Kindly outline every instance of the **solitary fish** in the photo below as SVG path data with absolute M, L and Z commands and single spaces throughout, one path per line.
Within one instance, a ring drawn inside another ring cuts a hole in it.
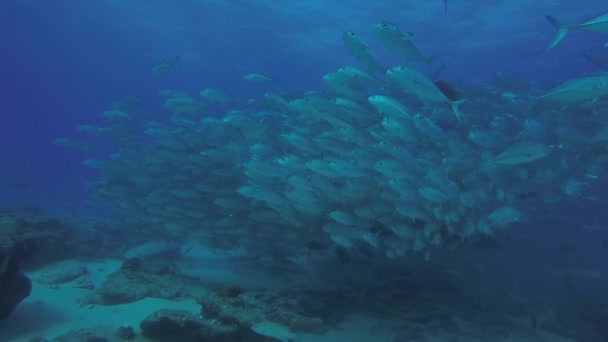
M 170 61 L 164 60 L 162 61 L 158 64 L 153 66 L 152 69 L 152 73 L 156 75 L 163 73 L 169 70 L 178 65 L 180 65 L 181 55 L 178 55 L 175 59 L 174 61 Z
M 580 29 L 594 32 L 602 34 L 608 34 L 608 12 L 607 12 L 583 21 L 577 24 L 572 25 L 568 24 L 561 20 L 552 16 L 546 15 L 545 16 L 549 22 L 557 28 L 558 32 L 555 38 L 551 44 L 549 48 L 550 49 L 554 48 L 566 35 L 570 30 L 575 29 Z
M 244 79 L 250 82 L 255 83 L 266 83 L 271 82 L 274 80 L 273 79 L 265 75 L 257 73 L 249 73 L 244 76 Z

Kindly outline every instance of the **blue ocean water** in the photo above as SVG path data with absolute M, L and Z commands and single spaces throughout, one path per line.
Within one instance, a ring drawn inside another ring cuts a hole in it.
M 88 203 L 93 190 L 90 185 L 100 180 L 99 171 L 81 163 L 86 159 L 103 159 L 117 150 L 118 146 L 103 139 L 89 139 L 75 128 L 84 124 L 104 125 L 102 114 L 113 103 L 126 97 L 136 97 L 152 118 L 169 120 L 159 90 L 174 89 L 197 95 L 202 88 L 218 89 L 228 94 L 241 106 L 268 93 L 284 94 L 288 97 L 308 91 L 327 91 L 322 76 L 344 66 L 364 67 L 343 45 L 342 34 L 353 30 L 365 40 L 383 65 L 392 67 L 402 63 L 402 58 L 387 50 L 374 37 L 373 26 L 380 21 L 389 20 L 414 33 L 417 46 L 428 55 L 446 63 L 441 79 L 456 84 L 486 84 L 499 73 L 517 75 L 519 80 L 551 88 L 563 81 L 601 72 L 606 68 L 590 61 L 584 53 L 591 50 L 603 52 L 608 35 L 574 29 L 552 50 L 547 49 L 558 31 L 543 16 L 552 14 L 572 24 L 605 12 L 608 2 L 599 0 L 525 1 L 447 0 L 447 13 L 443 1 L 386 0 L 370 1 L 221 0 L 79 1 L 8 0 L 0 3 L 0 97 L 3 101 L 0 114 L 0 210 L 9 210 L 32 207 L 61 216 L 94 216 L 116 211 L 118 201 L 101 206 Z M 511 274 L 512 287 L 530 295 L 553 291 L 548 286 L 560 280 L 538 275 L 538 269 L 565 268 L 583 279 L 576 285 L 589 290 L 590 297 L 606 301 L 605 289 L 608 277 L 605 262 L 608 251 L 608 216 L 605 212 L 607 183 L 602 176 L 580 196 L 553 203 L 540 201 L 529 203 L 529 210 L 509 235 L 498 234 L 505 242 L 505 253 L 495 256 L 493 267 Z M 449 251 L 437 252 L 440 260 L 451 259 L 457 264 L 483 264 L 484 254 L 451 255 Z M 493 286 L 503 288 L 504 280 L 476 278 L 475 290 L 482 296 L 494 297 Z M 96 148 L 92 152 L 69 149 L 53 143 L 56 138 L 86 140 Z M 257 71 L 273 78 L 274 82 L 263 85 L 245 82 L 243 75 Z M 173 61 L 179 55 L 180 63 L 159 76 L 150 71 L 162 61 Z M 209 115 L 223 118 L 223 111 Z
M 387 19 L 400 23 L 416 34 L 421 49 L 446 60 L 445 78 L 452 80 L 482 81 L 499 72 L 517 73 L 532 81 L 559 80 L 598 69 L 582 55 L 586 48 L 603 44 L 603 37 L 589 32 L 572 32 L 557 49 L 548 53 L 547 48 L 556 30 L 543 18 L 543 14 L 558 14 L 574 21 L 587 17 L 605 2 L 587 0 L 584 7 L 577 1 L 538 1 L 532 5 L 522 2 L 449 1 L 446 15 L 441 1 L 379 1 L 371 4 L 348 1 L 309 1 L 305 3 L 270 1 L 187 1 L 179 2 L 159 1 L 122 3 L 117 1 L 84 2 L 62 1 L 47 2 L 29 1 L 8 1 L 2 4 L 2 38 L 3 44 L 2 83 L 4 106 L 1 125 L 2 153 L 3 204 L 54 207 L 60 205 L 77 205 L 88 192 L 82 184 L 94 178 L 93 172 L 80 164 L 82 156 L 50 144 L 55 137 L 72 136 L 77 125 L 100 120 L 99 115 L 109 103 L 125 96 L 136 96 L 153 103 L 159 88 L 195 90 L 204 86 L 225 90 L 244 98 L 260 94 L 260 88 L 242 83 L 242 75 L 250 70 L 261 70 L 282 80 L 278 87 L 295 90 L 323 88 L 320 76 L 340 66 L 356 64 L 356 60 L 342 47 L 341 34 L 348 30 L 359 32 L 385 60 L 397 60 L 374 41 L 371 29 L 376 22 Z M 170 58 L 182 54 L 184 66 L 158 78 L 149 69 L 161 60 Z M 27 189 L 15 189 L 15 184 L 28 184 Z

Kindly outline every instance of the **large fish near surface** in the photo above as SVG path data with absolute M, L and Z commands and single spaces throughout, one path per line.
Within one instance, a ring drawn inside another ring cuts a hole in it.
M 163 73 L 171 69 L 176 66 L 180 65 L 181 61 L 181 55 L 179 55 L 174 59 L 176 60 L 170 61 L 164 60 L 157 64 L 152 67 L 152 73 L 156 75 Z
M 608 94 L 608 73 L 602 73 L 596 75 L 569 80 L 558 86 L 544 95 L 540 96 L 538 100 L 545 100 L 566 103 L 595 99 Z
M 566 35 L 570 30 L 575 29 L 580 29 L 594 32 L 604 34 L 608 34 L 608 12 L 607 12 L 583 21 L 577 24 L 569 24 L 553 16 L 545 15 L 548 21 L 557 28 L 558 32 L 555 38 L 551 44 L 549 48 L 550 49 L 554 48 Z
M 384 46 L 393 51 L 404 56 L 409 60 L 424 63 L 428 65 L 432 64 L 433 58 L 425 56 L 417 46 L 414 41 L 414 34 L 403 30 L 395 23 L 387 21 L 383 21 L 374 26 L 374 31 L 378 39 Z
M 351 53 L 354 57 L 362 63 L 368 66 L 371 71 L 382 72 L 385 70 L 377 61 L 375 56 L 365 41 L 360 37 L 352 31 L 348 31 L 343 34 L 343 42 L 345 46 Z
M 242 78 L 245 80 L 254 83 L 268 83 L 273 81 L 273 79 L 263 74 L 259 73 L 248 73 Z
M 459 122 L 462 120 L 462 116 L 459 110 L 459 106 L 466 100 L 464 99 L 456 100 L 447 95 L 436 83 L 419 72 L 413 69 L 400 66 L 387 70 L 386 75 L 387 77 L 395 82 L 404 90 L 417 96 L 420 100 L 430 102 L 440 102 L 448 104 Z

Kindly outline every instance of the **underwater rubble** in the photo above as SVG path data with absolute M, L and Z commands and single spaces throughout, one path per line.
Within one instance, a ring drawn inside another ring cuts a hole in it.
M 539 339 L 548 332 L 578 340 L 583 336 L 585 341 L 602 341 L 603 322 L 608 304 L 608 298 L 590 297 L 576 281 L 567 279 L 563 298 L 543 299 L 509 297 L 509 293 L 496 292 L 484 299 L 477 292 L 463 291 L 483 273 L 462 277 L 446 271 L 444 262 L 425 262 L 420 255 L 417 262 L 410 261 L 406 267 L 395 258 L 389 263 L 352 264 L 347 277 L 332 274 L 318 275 L 325 285 L 315 287 L 308 284 L 281 289 L 258 289 L 244 288 L 237 285 L 210 285 L 202 276 L 198 279 L 182 275 L 178 260 L 172 261 L 153 256 L 127 259 L 103 280 L 88 287 L 80 287 L 82 278 L 87 278 L 89 272 L 97 272 L 90 262 L 74 260 L 61 261 L 43 268 L 42 277 L 34 276 L 34 286 L 81 288 L 80 305 L 92 311 L 99 307 L 118 307 L 145 298 L 162 298 L 170 300 L 193 299 L 199 304 L 197 312 L 173 309 L 171 304 L 165 304 L 167 308 L 153 311 L 141 322 L 140 329 L 120 325 L 89 327 L 75 330 L 56 337 L 52 341 L 79 341 L 93 339 L 112 341 L 175 341 L 174 336 L 182 336 L 186 340 L 198 341 L 217 340 L 239 341 L 242 336 L 261 341 L 286 341 L 285 337 L 324 335 L 337 330 L 354 315 L 363 315 L 377 321 L 368 330 L 369 337 L 392 335 L 396 341 L 429 341 L 431 336 L 446 338 L 462 338 L 471 341 L 499 340 L 520 337 L 522 341 Z M 59 271 L 72 268 L 89 270 L 74 279 Z M 478 253 L 497 253 L 497 247 L 481 248 Z M 167 329 L 171 331 L 171 337 L 161 332 Z M 324 266 L 329 273 L 335 265 Z
M 129 303 L 146 298 L 158 298 L 178 300 L 184 298 L 197 298 L 203 291 L 200 283 L 197 279 L 183 276 L 175 265 L 168 261 L 156 260 L 144 260 L 133 258 L 124 261 L 118 270 L 108 275 L 98 287 L 94 289 L 91 295 L 82 301 L 82 305 L 113 305 Z
M 234 322 L 227 323 L 220 321 L 208 320 L 204 319 L 197 315 L 191 313 L 174 310 L 162 310 L 152 314 L 143 321 L 141 323 L 142 334 L 152 340 L 159 341 L 173 341 L 177 340 L 182 341 L 236 342 L 241 341 L 264 342 L 277 342 L 282 340 L 258 334 L 249 327 L 242 326 Z

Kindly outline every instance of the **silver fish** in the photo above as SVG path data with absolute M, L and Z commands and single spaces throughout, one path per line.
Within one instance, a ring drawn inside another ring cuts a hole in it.
M 395 23 L 387 21 L 380 22 L 374 26 L 374 31 L 378 39 L 384 46 L 393 51 L 406 57 L 408 60 L 420 62 L 430 65 L 434 59 L 424 55 L 414 42 L 414 36 L 412 33 L 404 31 Z
M 538 143 L 522 143 L 520 144 L 514 145 L 496 156 L 491 161 L 492 163 L 501 165 L 510 166 L 518 165 L 532 162 L 543 158 L 549 155 L 554 149 L 556 145 L 549 145 Z
M 384 72 L 384 68 L 378 63 L 375 56 L 365 41 L 360 37 L 352 31 L 348 31 L 343 34 L 343 42 L 345 46 L 357 60 L 366 65 L 373 71 Z
M 592 99 L 596 99 L 601 96 L 608 95 L 608 73 L 603 73 L 597 75 L 579 78 L 567 81 L 545 94 L 539 97 L 539 99 L 547 100 L 557 102 L 574 102 Z
M 442 102 L 448 104 L 459 122 L 463 117 L 459 111 L 459 107 L 466 99 L 455 100 L 455 101 L 446 96 L 438 86 L 432 81 L 430 79 L 414 69 L 401 66 L 387 69 L 386 76 L 390 79 L 396 82 L 402 89 L 419 97 L 422 101 L 435 102 Z

